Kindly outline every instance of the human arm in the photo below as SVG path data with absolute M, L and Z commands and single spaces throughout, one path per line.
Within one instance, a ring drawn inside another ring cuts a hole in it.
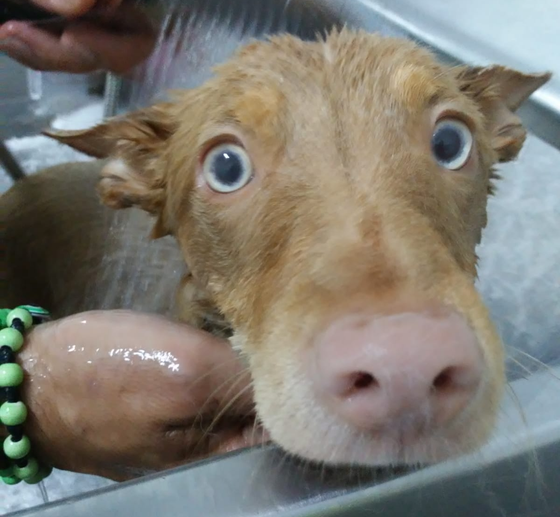
M 21 396 L 30 411 L 24 429 L 31 441 L 33 454 L 48 464 L 61 469 L 102 476 L 121 482 L 150 472 L 164 470 L 213 455 L 258 443 L 264 438 L 254 427 L 252 394 L 249 374 L 228 343 L 203 332 L 156 316 L 125 311 L 100 311 L 80 314 L 35 327 L 28 335 L 18 358 L 26 374 Z

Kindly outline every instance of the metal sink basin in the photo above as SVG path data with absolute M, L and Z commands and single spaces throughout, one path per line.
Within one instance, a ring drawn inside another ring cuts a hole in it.
M 520 114 L 532 133 L 518 161 L 501 167 L 502 176 L 497 195 L 490 203 L 490 222 L 481 245 L 480 289 L 509 348 L 510 360 L 508 364 L 511 392 L 504 402 L 500 423 L 492 441 L 477 454 L 414 472 L 338 473 L 318 472 L 292 462 L 271 447 L 248 450 L 124 484 L 111 486 L 39 507 L 31 508 L 13 515 L 71 517 L 128 515 L 143 516 L 233 517 L 237 516 L 322 517 L 380 516 L 415 517 L 527 516 L 552 517 L 560 514 L 560 262 L 560 55 L 557 51 L 560 41 L 560 4 L 554 0 L 509 0 L 507 6 L 498 0 L 473 0 L 467 5 L 454 0 L 322 0 L 338 19 L 351 25 L 413 39 L 434 49 L 444 61 L 479 64 L 498 63 L 529 71 L 549 70 L 557 74 L 552 82 L 534 96 Z M 224 58 L 240 42 L 231 41 L 220 55 L 204 56 L 202 64 L 186 57 L 183 75 L 169 76 L 166 85 L 178 86 L 200 82 L 209 72 L 210 65 Z M 147 102 L 161 90 L 149 92 L 138 88 L 144 69 L 135 81 L 124 83 L 118 108 L 122 110 Z M 219 24 L 212 24 L 213 37 L 219 37 Z

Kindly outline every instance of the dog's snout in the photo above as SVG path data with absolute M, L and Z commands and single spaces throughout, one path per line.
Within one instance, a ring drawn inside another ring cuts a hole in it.
M 475 335 L 462 316 L 453 312 L 407 310 L 381 315 L 366 313 L 349 313 L 338 318 L 316 338 L 313 350 L 312 381 L 318 397 L 341 419 L 350 426 L 368 431 L 377 431 L 401 428 L 406 423 L 410 432 L 417 432 L 426 426 L 434 428 L 445 425 L 462 411 L 473 398 L 481 381 L 482 371 L 482 358 Z

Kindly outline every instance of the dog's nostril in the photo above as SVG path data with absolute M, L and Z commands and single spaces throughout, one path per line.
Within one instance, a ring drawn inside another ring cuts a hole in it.
M 455 373 L 454 369 L 452 367 L 448 367 L 443 370 L 434 380 L 432 384 L 432 389 L 437 392 L 442 392 L 447 391 L 453 388 L 455 383 L 454 381 Z
M 356 374 L 353 385 L 354 389 L 360 390 L 365 389 L 372 387 L 378 387 L 378 383 L 374 376 L 368 373 L 364 372 L 360 372 Z

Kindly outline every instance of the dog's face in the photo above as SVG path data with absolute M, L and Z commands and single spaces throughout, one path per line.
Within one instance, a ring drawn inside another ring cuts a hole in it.
M 492 430 L 505 382 L 502 345 L 476 289 L 476 247 L 486 222 L 486 207 L 496 163 L 516 158 L 526 134 L 514 112 L 527 97 L 550 78 L 546 75 L 528 75 L 502 68 L 446 68 L 411 43 L 359 32 L 332 33 L 325 41 L 308 43 L 286 35 L 250 45 L 217 71 L 216 77 L 198 89 L 177 94 L 175 100 L 112 120 L 88 131 L 55 134 L 55 138 L 95 156 L 113 156 L 99 185 L 104 202 L 116 208 L 137 205 L 157 216 L 155 235 L 173 234 L 179 242 L 197 286 L 234 327 L 232 342 L 246 357 L 252 372 L 258 415 L 274 440 L 292 453 L 323 462 L 376 464 L 432 462 L 479 447 Z

